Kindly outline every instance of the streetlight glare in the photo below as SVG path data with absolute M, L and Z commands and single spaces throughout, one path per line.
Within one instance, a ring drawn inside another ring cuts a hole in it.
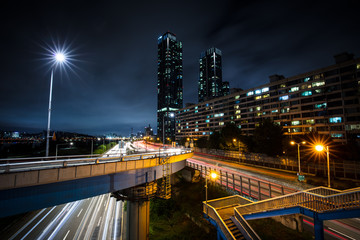
M 315 149 L 320 152 L 321 151 L 323 151 L 324 147 L 321 145 L 317 145 L 316 144 Z
M 65 55 L 63 53 L 59 52 L 55 54 L 55 58 L 57 62 L 61 63 L 65 61 L 66 59 Z
M 296 143 L 293 141 L 291 141 L 290 144 L 293 145 Z
M 217 177 L 217 173 L 216 172 L 212 172 L 210 175 L 211 179 L 216 179 Z

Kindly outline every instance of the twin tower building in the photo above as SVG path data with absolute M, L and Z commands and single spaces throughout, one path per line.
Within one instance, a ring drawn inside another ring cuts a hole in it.
M 182 50 L 182 43 L 176 39 L 176 35 L 169 32 L 167 32 L 158 38 L 158 67 L 157 90 L 158 95 L 157 118 L 157 130 L 158 136 L 162 141 L 169 142 L 175 140 L 175 112 L 182 108 L 183 108 L 183 68 L 182 59 L 183 55 Z M 201 54 L 199 61 L 198 99 L 199 103 L 211 99 L 229 94 L 229 82 L 222 82 L 222 54 L 220 50 L 216 48 L 211 48 Z

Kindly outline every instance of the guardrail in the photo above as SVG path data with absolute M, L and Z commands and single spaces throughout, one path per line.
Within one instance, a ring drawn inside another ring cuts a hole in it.
M 195 163 L 190 160 L 186 160 L 186 164 L 190 167 L 200 171 L 202 177 L 207 176 L 210 171 L 214 170 L 221 175 L 216 181 L 221 186 L 227 189 L 229 189 L 252 198 L 259 200 L 270 198 L 296 192 L 296 190 L 282 185 L 264 181 L 239 174 L 218 169 L 219 168 L 211 168 L 201 164 Z
M 296 159 L 282 158 L 277 158 L 269 157 L 263 154 L 247 153 L 239 153 L 239 151 L 233 151 L 214 149 L 198 148 L 194 148 L 195 154 L 212 156 L 234 162 L 240 162 L 253 165 L 257 165 L 266 167 L 279 169 L 296 172 L 298 171 L 298 162 Z M 360 178 L 360 163 L 355 161 L 330 161 L 330 174 L 335 177 L 354 180 L 354 179 L 359 180 Z M 302 162 L 301 171 L 308 174 L 317 174 L 325 176 L 327 175 L 327 168 L 325 163 L 306 162 Z
M 216 223 L 220 229 L 223 234 L 225 235 L 226 239 L 231 240 L 236 239 L 228 228 L 223 220 L 214 207 L 204 204 L 203 205 L 203 213 L 206 215 L 207 212 L 207 217 L 209 217 L 213 219 Z
M 159 154 L 159 152 L 155 152 L 143 154 L 127 155 L 123 156 L 107 157 L 91 157 L 83 158 L 84 155 L 79 156 L 62 156 L 62 159 L 52 160 L 50 160 L 52 157 L 42 160 L 45 158 L 29 158 L 7 159 L 0 159 L 0 163 L 5 161 L 6 163 L 0 164 L 0 173 L 6 173 L 26 171 L 33 170 L 38 170 L 58 168 L 65 167 L 86 165 L 93 164 L 106 163 L 127 161 L 132 160 L 140 160 L 147 159 L 162 158 L 172 156 L 180 155 L 193 152 L 190 150 L 178 150 L 180 151 L 167 152 L 163 152 Z
M 312 192 L 316 192 L 327 191 L 332 190 L 322 187 L 312 189 L 308 190 L 274 198 L 261 201 L 237 207 L 236 210 L 242 215 L 250 214 L 267 211 L 280 209 L 294 207 L 301 207 L 306 208 L 318 213 L 328 212 L 333 211 L 340 210 L 344 210 L 356 208 L 360 208 L 360 188 L 356 188 L 329 195 L 321 195 Z
M 237 223 L 239 224 L 238 228 L 241 232 L 245 239 L 258 240 L 260 240 L 260 238 L 257 234 L 252 228 L 249 224 L 243 217 L 235 208 L 234 211 L 234 217 L 236 221 L 233 222 L 237 225 Z

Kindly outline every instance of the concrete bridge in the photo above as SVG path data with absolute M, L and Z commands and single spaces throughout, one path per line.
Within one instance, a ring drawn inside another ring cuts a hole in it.
M 188 150 L 177 151 L 136 155 L 99 158 L 84 157 L 80 158 L 42 161 L 32 161 L 17 159 L 16 161 L 2 162 L 0 165 L 0 217 L 3 217 L 78 200 L 103 194 L 110 193 L 148 183 L 161 178 L 164 176 L 163 165 L 166 158 L 170 175 L 184 168 L 186 164 L 186 159 L 192 157 L 193 153 Z

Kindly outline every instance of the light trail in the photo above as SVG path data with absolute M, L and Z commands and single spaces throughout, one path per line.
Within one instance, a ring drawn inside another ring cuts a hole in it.
M 27 231 L 29 232 L 21 238 L 21 240 L 25 239 L 41 222 L 57 207 L 55 205 L 41 220 L 37 222 L 37 223 L 34 227 L 29 230 L 31 231 Z
M 35 216 L 29 221 L 20 229 L 13 235 L 8 239 L 11 240 L 12 240 L 21 232 L 29 225 L 42 213 L 47 209 L 45 208 L 43 209 Z

